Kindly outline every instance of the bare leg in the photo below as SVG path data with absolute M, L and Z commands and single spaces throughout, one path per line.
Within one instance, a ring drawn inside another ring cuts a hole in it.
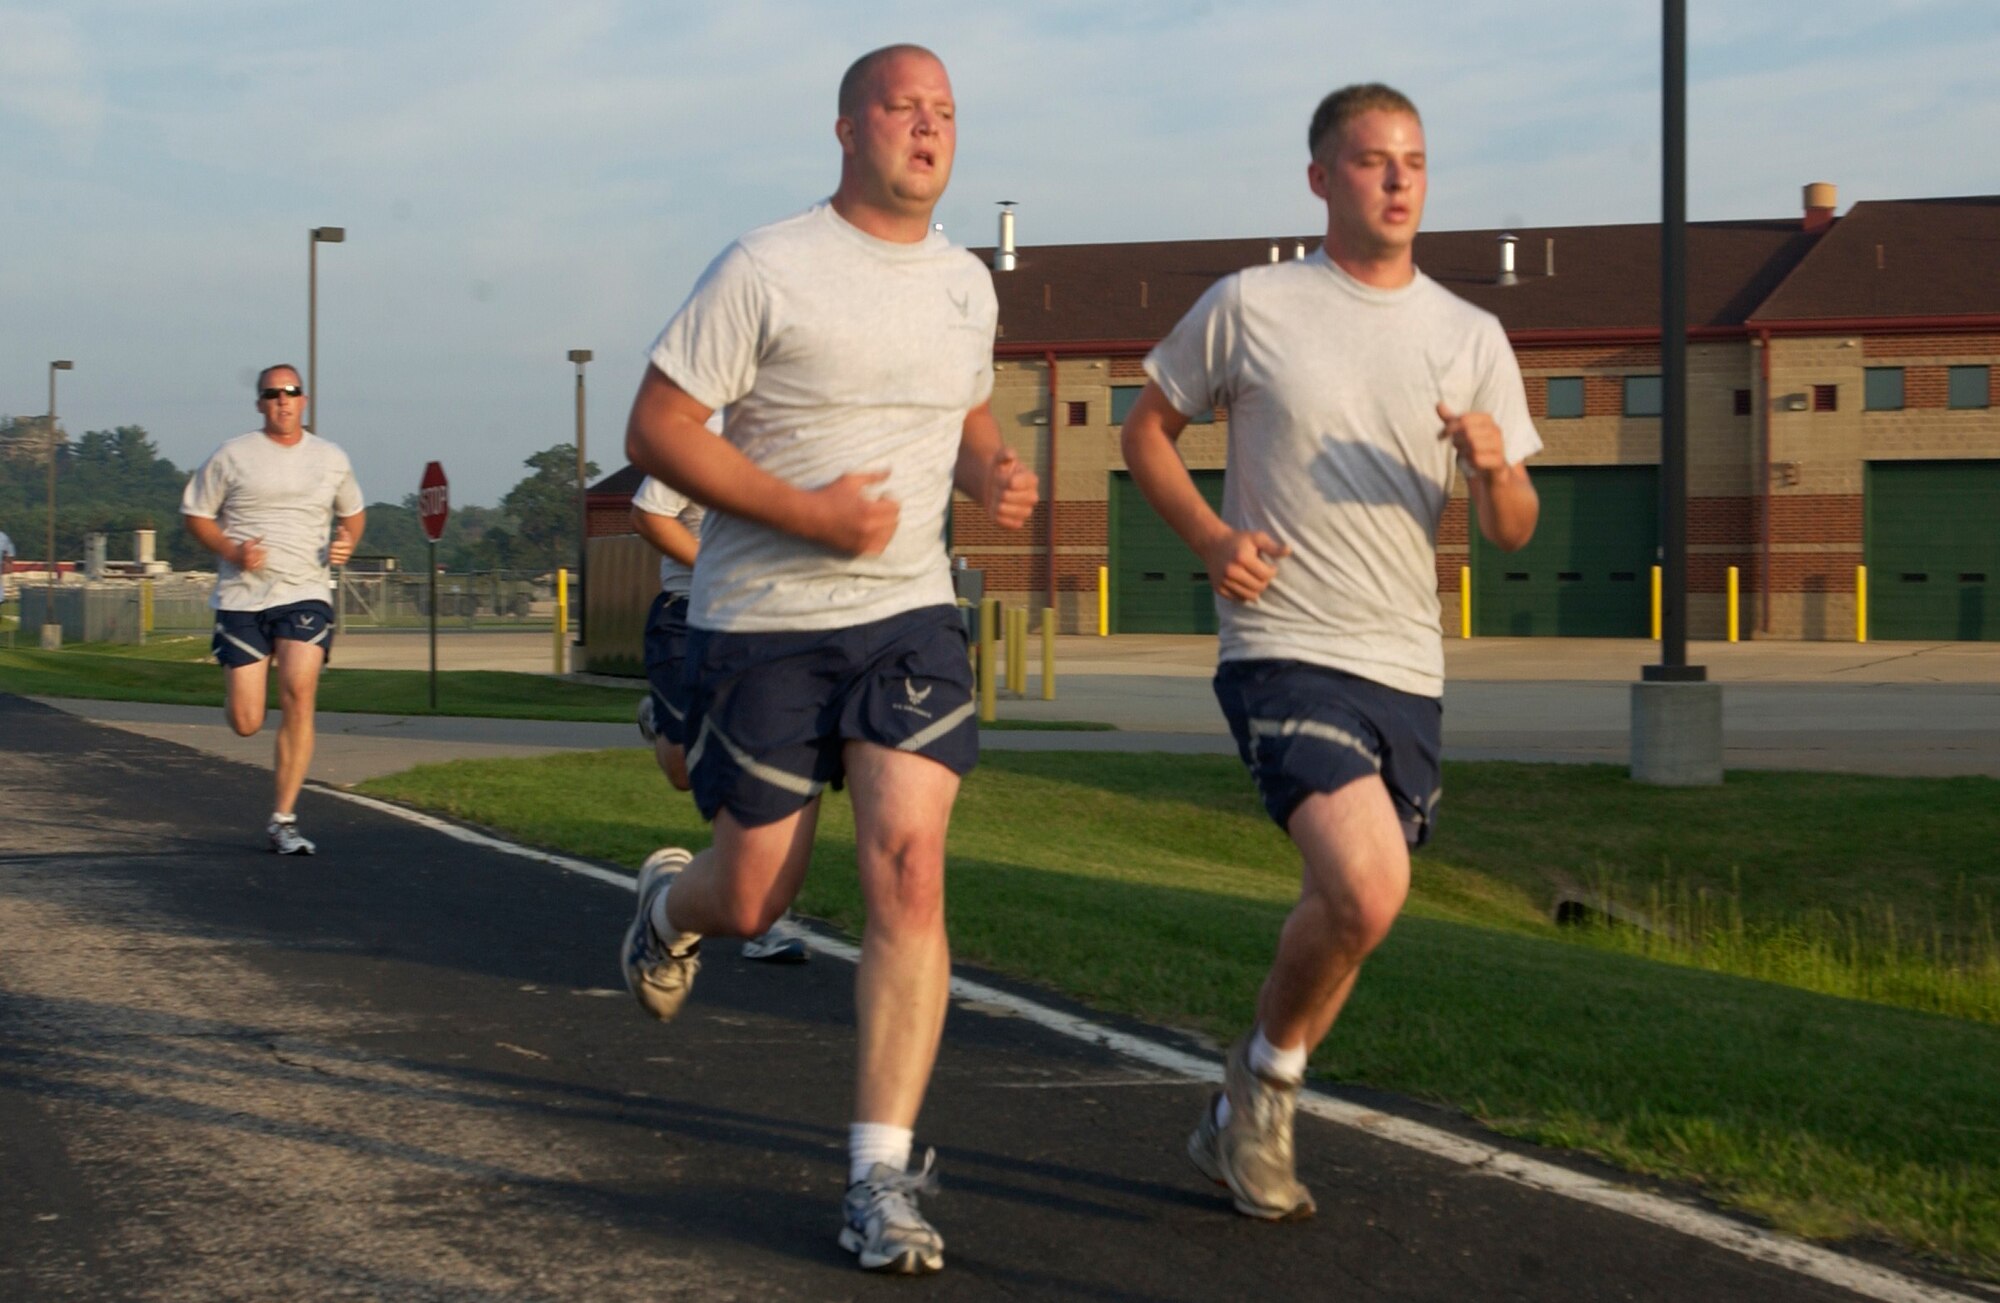
M 326 657 L 323 646 L 289 639 L 278 639 L 275 648 L 282 718 L 275 748 L 275 813 L 291 814 L 311 763 L 315 741 L 316 686 Z
M 773 823 L 745 828 L 726 810 L 717 813 L 712 846 L 697 854 L 675 881 L 669 893 L 669 917 L 676 929 L 708 936 L 752 937 L 761 933 L 780 917 L 797 893 L 809 864 L 819 805 L 817 798 L 796 813 Z
M 680 791 L 689 791 L 691 785 L 685 761 L 685 752 L 683 747 L 668 740 L 664 733 L 656 735 L 654 745 L 656 760 L 663 773 L 674 788 Z
M 269 660 L 263 659 L 247 665 L 225 667 L 225 715 L 232 729 L 238 736 L 251 737 L 261 730 L 266 715 Z
M 949 815 L 959 787 L 959 776 L 934 760 L 856 741 L 847 745 L 845 757 L 854 804 L 860 882 L 867 913 L 856 983 L 858 1045 L 855 1120 L 912 1128 L 921 1108 L 940 1041 L 948 1001 L 950 961 L 944 911 L 944 852 Z
M 1387 935 L 1406 898 L 1410 875 L 1408 850 L 1393 804 L 1380 778 L 1370 776 L 1332 792 L 1309 797 L 1293 814 L 1287 828 L 1304 859 L 1301 897 L 1281 930 L 1277 955 L 1260 994 L 1258 1017 L 1265 1036 L 1276 1048 L 1314 1047 L 1326 1036 L 1352 990 L 1361 963 Z

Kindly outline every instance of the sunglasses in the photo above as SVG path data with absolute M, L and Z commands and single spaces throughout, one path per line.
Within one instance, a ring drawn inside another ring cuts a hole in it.
M 284 397 L 301 397 L 304 391 L 301 386 L 295 384 L 283 386 L 262 388 L 259 393 L 260 401 L 271 401 Z

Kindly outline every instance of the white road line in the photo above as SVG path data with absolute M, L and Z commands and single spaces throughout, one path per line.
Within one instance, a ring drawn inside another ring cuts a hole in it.
M 1307 1089 L 1300 1095 L 1300 1111 L 1498 1178 L 1645 1221 L 1703 1241 L 1752 1260 L 1779 1267 L 1883 1303 L 1983 1303 L 1977 1299 L 1656 1194 L 1627 1187 Z M 1065 1037 L 1097 1045 L 1190 1082 L 1220 1084 L 1221 1063 L 1110 1028 L 969 979 L 953 977 L 954 998 L 995 1005 Z M 636 886 L 635 877 L 564 856 L 523 846 L 422 813 L 347 791 L 315 785 L 315 790 L 426 827 L 459 841 L 561 868 L 630 891 Z M 800 934 L 814 951 L 853 963 L 861 956 L 858 946 L 802 930 Z

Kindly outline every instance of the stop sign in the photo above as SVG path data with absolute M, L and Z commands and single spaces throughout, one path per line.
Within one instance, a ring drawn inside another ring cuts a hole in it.
M 430 541 L 436 542 L 440 539 L 449 515 L 449 495 L 447 478 L 440 462 L 432 461 L 427 464 L 421 479 L 418 499 L 422 526 Z

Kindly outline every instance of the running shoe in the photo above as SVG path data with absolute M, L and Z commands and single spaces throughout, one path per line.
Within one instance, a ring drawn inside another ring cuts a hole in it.
M 788 912 L 766 932 L 743 943 L 741 953 L 745 958 L 775 964 L 795 964 L 807 962 L 811 955 L 808 947 L 791 922 L 790 912 Z
M 1230 1190 L 1235 1208 L 1243 1215 L 1266 1220 L 1294 1220 L 1312 1216 L 1317 1208 L 1308 1189 L 1296 1179 L 1293 1123 L 1300 1085 L 1258 1077 L 1248 1066 L 1246 1037 L 1233 1046 L 1227 1060 L 1224 1091 L 1212 1096 L 1186 1146 L 1189 1158 L 1200 1172 Z M 1231 1105 L 1228 1123 L 1219 1125 L 1215 1119 L 1224 1094 Z
M 916 1171 L 897 1171 L 884 1164 L 875 1164 L 866 1178 L 849 1186 L 844 1197 L 844 1224 L 839 1236 L 840 1246 L 854 1254 L 863 1270 L 910 1275 L 935 1273 L 943 1267 L 943 1240 L 918 1209 L 917 1196 L 936 1191 L 935 1150 L 927 1150 L 923 1167 Z
M 315 843 L 301 835 L 295 819 L 274 819 L 267 827 L 270 850 L 281 855 L 312 855 L 316 853 Z
M 660 937 L 650 922 L 654 903 L 692 859 L 690 852 L 680 848 L 661 848 L 645 860 L 638 878 L 636 914 L 621 944 L 619 957 L 627 988 L 647 1012 L 662 1022 L 674 1018 L 686 998 L 699 967 L 699 937 L 671 944 Z
M 656 704 L 653 695 L 649 692 L 641 701 L 637 710 L 636 723 L 642 738 L 649 744 L 655 743 L 658 735 L 655 716 Z

